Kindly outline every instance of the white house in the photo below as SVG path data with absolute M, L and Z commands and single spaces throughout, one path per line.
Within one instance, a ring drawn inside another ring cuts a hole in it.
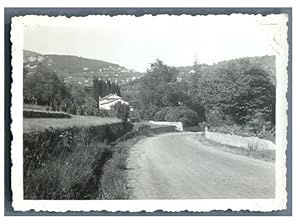
M 123 104 L 129 105 L 129 103 L 123 100 L 122 99 L 121 97 L 115 94 L 110 94 L 106 96 L 101 98 L 100 96 L 99 99 L 99 109 L 110 110 L 111 110 L 113 106 L 119 102 Z

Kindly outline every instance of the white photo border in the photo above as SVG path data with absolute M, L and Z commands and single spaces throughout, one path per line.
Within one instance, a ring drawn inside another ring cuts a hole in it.
M 23 169 L 22 163 L 23 140 L 22 138 L 23 134 L 22 121 L 23 99 L 22 95 L 23 85 L 22 80 L 14 77 L 22 77 L 23 61 L 23 37 L 22 35 L 24 23 L 24 18 L 18 17 L 13 19 L 11 35 L 12 49 L 12 76 L 13 80 L 11 92 L 12 92 L 12 99 L 11 116 L 13 121 L 11 127 L 13 135 L 11 160 L 13 165 L 11 174 L 12 174 L 13 208 L 17 211 L 28 211 L 32 209 L 35 211 L 53 211 L 57 212 L 76 211 L 109 211 L 114 212 L 121 211 L 138 212 L 142 211 L 153 212 L 159 210 L 167 212 L 179 212 L 183 211 L 198 212 L 208 212 L 216 210 L 221 210 L 225 211 L 229 209 L 233 211 L 244 211 L 242 210 L 267 212 L 285 210 L 287 201 L 286 182 L 286 161 L 287 133 L 288 117 L 286 113 L 288 107 L 288 103 L 285 96 L 288 91 L 288 50 L 289 48 L 287 38 L 288 28 L 286 24 L 288 16 L 284 16 L 286 20 L 280 25 L 280 30 L 283 45 L 281 55 L 282 59 L 277 60 L 276 67 L 277 73 L 282 74 L 277 76 L 276 105 L 276 138 L 277 146 L 285 150 L 277 150 L 276 158 L 283 158 L 281 161 L 276 159 L 276 169 L 281 171 L 276 173 L 276 180 L 283 180 L 277 185 L 276 194 L 282 197 L 274 199 L 218 199 L 218 201 L 205 199 L 197 200 L 174 200 L 157 200 L 152 200 L 148 201 L 140 200 L 101 201 L 91 200 L 81 201 L 72 200 L 68 201 L 64 200 L 49 201 L 43 200 L 33 201 L 35 200 L 23 200 Z M 59 17 L 64 20 L 66 17 Z M 53 17 L 49 19 L 57 19 Z

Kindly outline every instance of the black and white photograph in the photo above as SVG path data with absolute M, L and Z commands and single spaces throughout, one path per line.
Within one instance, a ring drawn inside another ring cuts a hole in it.
M 261 15 L 236 13 L 229 15 L 145 15 L 141 16 L 125 15 L 112 16 L 94 15 L 83 17 L 55 17 L 28 15 L 13 18 L 11 31 L 13 80 L 12 87 L 12 178 L 13 208 L 22 211 L 88 211 L 93 210 L 124 211 L 180 211 L 184 210 L 193 211 L 231 210 L 268 211 L 285 209 L 287 201 L 286 182 L 287 121 L 288 55 L 288 14 Z

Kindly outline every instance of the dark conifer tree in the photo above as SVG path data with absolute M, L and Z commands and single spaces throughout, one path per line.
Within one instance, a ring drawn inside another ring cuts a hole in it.
M 114 82 L 112 82 L 111 89 L 112 94 L 116 94 L 116 83 Z
M 112 93 L 112 88 L 110 80 L 107 80 L 108 90 L 108 95 Z
M 121 97 L 120 85 L 119 87 L 119 85 L 116 85 L 116 94 Z
M 99 99 L 98 101 L 99 97 L 99 82 L 98 77 L 97 79 L 94 75 L 93 84 L 93 96 L 94 98 L 98 103 Z
M 108 87 L 107 89 L 108 86 L 106 81 L 103 81 L 103 96 L 104 98 L 107 94 L 108 96 Z
M 99 84 L 99 96 L 101 96 L 101 99 L 104 95 L 104 91 L 102 90 L 104 90 L 104 86 L 103 81 L 104 80 L 100 79 Z

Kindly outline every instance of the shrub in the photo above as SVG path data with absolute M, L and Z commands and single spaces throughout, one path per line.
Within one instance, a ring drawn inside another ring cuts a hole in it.
M 185 106 L 180 106 L 176 107 L 165 107 L 160 110 L 161 111 L 156 112 L 154 116 L 154 120 L 161 121 L 180 122 L 182 122 L 183 126 L 192 126 L 197 125 L 199 120 L 198 117 L 197 113 L 193 110 Z
M 128 105 L 126 104 L 124 104 L 120 102 L 116 103 L 113 107 L 113 109 L 116 113 L 117 118 L 121 119 L 123 122 L 127 122 L 129 117 L 129 113 L 130 109 Z
M 258 132 L 257 133 L 257 137 L 263 139 L 269 140 L 275 143 L 275 138 L 276 132 L 275 128 L 271 128 L 273 129 L 266 130 L 262 130 Z
M 204 127 L 200 126 L 191 126 L 187 127 L 184 127 L 184 131 L 197 132 L 202 132 L 206 129 Z

